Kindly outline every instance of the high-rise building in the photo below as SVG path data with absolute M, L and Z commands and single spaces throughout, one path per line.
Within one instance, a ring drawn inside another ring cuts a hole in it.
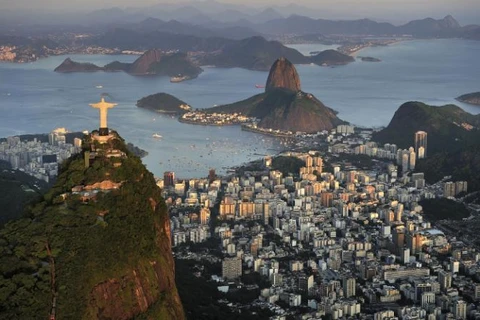
M 166 171 L 168 172 L 164 172 L 164 185 L 165 187 L 174 186 L 175 180 L 175 173 L 171 171 Z
M 410 170 L 414 170 L 416 165 L 416 153 L 412 150 L 409 155 L 409 168 Z
M 456 187 L 454 182 L 446 182 L 444 185 L 444 197 L 448 198 L 449 197 L 454 197 L 456 193 L 455 191 Z
M 211 168 L 209 171 L 208 180 L 209 178 L 209 183 L 212 183 L 216 178 L 216 174 L 215 169 Z
M 344 296 L 347 298 L 354 296 L 355 296 L 356 292 L 356 282 L 355 278 L 351 277 L 345 277 L 343 280 L 343 286 Z
M 395 249 L 397 254 L 401 253 L 405 243 L 405 228 L 402 224 L 401 226 L 398 226 L 392 230 L 392 238 Z
M 210 217 L 210 210 L 207 208 L 202 208 L 200 211 L 200 221 L 202 225 L 206 225 L 207 224 Z
M 406 153 L 402 153 L 401 163 L 402 165 L 402 172 L 404 173 L 408 171 L 409 167 L 409 154 L 407 151 Z
M 321 205 L 324 207 L 331 207 L 333 204 L 333 193 L 329 192 L 325 192 L 321 193 Z
M 402 261 L 405 265 L 406 264 L 410 262 L 410 249 L 408 248 L 403 248 L 402 251 Z
M 455 195 L 457 195 L 462 192 L 464 192 L 466 193 L 468 189 L 468 186 L 467 181 L 459 181 L 455 182 Z
M 464 320 L 466 319 L 467 311 L 467 306 L 466 302 L 462 300 L 459 300 L 454 303 L 453 312 L 455 316 L 455 319 L 459 320 L 463 319 Z
M 240 277 L 242 274 L 242 262 L 240 258 L 236 257 L 234 258 L 225 258 L 222 263 L 222 277 L 225 279 L 234 279 Z
M 438 274 L 438 280 L 440 284 L 441 289 L 444 290 L 445 290 L 451 287 L 452 283 L 452 275 L 451 273 L 444 270 L 441 270 Z
M 420 159 L 425 158 L 427 155 L 427 132 L 423 131 L 419 131 L 415 133 L 414 141 L 415 143 L 415 150 L 417 153 L 417 157 Z M 423 147 L 423 149 L 420 153 L 420 147 Z
M 300 275 L 298 282 L 298 286 L 300 290 L 308 294 L 313 287 L 314 283 L 314 279 L 313 275 L 308 276 L 304 275 L 302 275 L 301 277 Z

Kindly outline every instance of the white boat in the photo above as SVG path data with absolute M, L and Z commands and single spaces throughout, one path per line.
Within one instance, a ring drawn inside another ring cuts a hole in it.
M 103 88 L 103 86 L 101 85 L 97 85 L 96 88 L 99 89 Z
M 153 138 L 160 139 L 163 137 L 157 133 L 154 133 L 152 136 Z

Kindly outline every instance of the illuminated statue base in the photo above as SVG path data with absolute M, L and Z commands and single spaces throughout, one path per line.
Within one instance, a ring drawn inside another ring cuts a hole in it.
M 100 130 L 98 133 L 96 132 L 92 133 L 92 135 L 91 135 L 94 140 L 97 141 L 102 144 L 106 143 L 111 139 L 115 138 L 115 135 L 111 134 L 108 129 L 109 128 L 100 128 Z M 102 129 L 106 129 L 106 133 L 104 130 L 103 132 L 101 131 Z
M 103 128 L 99 128 L 99 135 L 102 136 L 108 136 L 109 134 L 109 129 L 105 127 Z

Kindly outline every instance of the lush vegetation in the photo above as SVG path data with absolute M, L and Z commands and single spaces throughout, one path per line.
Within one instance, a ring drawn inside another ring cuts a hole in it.
M 11 222 L 0 230 L 0 253 L 2 260 L 0 267 L 0 318 L 11 319 L 47 319 L 52 307 L 52 300 L 55 295 L 57 317 L 64 319 L 92 319 L 101 316 L 102 312 L 129 314 L 133 315 L 139 312 L 135 295 L 136 283 L 131 271 L 136 270 L 137 276 L 142 282 L 144 292 L 156 299 L 155 310 L 160 314 L 182 314 L 181 307 L 174 303 L 175 287 L 160 286 L 160 282 L 170 283 L 173 279 L 173 260 L 169 251 L 170 245 L 164 227 L 168 218 L 163 200 L 151 173 L 147 171 L 139 159 L 129 153 L 123 141 L 119 139 L 103 148 L 116 147 L 127 153 L 125 158 L 108 158 L 101 156 L 102 150 L 90 167 L 85 168 L 83 155 L 73 156 L 63 165 L 55 185 L 45 196 L 43 200 L 28 210 L 28 217 Z M 80 195 L 69 194 L 73 186 L 90 184 L 108 179 L 123 183 L 119 189 L 98 193 L 95 198 L 87 202 L 82 201 Z M 115 295 L 115 299 L 107 298 L 95 291 L 98 286 L 105 286 L 105 292 Z M 122 282 L 122 291 L 116 291 L 109 287 L 114 279 Z M 60 195 L 64 193 L 68 193 L 65 202 Z M 121 167 L 114 167 L 114 161 L 119 161 Z M 152 261 L 159 265 L 158 270 L 152 265 Z M 158 281 L 156 276 L 165 277 Z M 118 305 L 112 305 L 114 299 Z
M 320 52 L 316 55 L 311 57 L 311 59 L 315 64 L 320 65 L 343 65 L 354 61 L 356 60 L 352 57 L 332 49 L 331 49 Z
M 203 70 L 199 67 L 193 64 L 188 58 L 186 53 L 174 53 L 176 54 L 167 55 L 162 57 L 159 62 L 153 63 L 150 67 L 150 71 L 158 75 L 166 75 L 171 77 L 176 76 L 187 76 L 191 78 L 197 77 Z
M 279 156 L 272 159 L 272 169 L 275 170 L 282 172 L 283 176 L 287 176 L 291 174 L 296 175 L 300 174 L 299 173 L 300 168 L 305 166 L 305 161 L 302 160 L 295 157 L 287 156 Z
M 0 194 L 2 195 L 0 198 L 0 208 L 2 208 L 0 215 L 0 226 L 13 219 L 20 218 L 24 212 L 25 208 L 27 204 L 38 199 L 49 185 L 45 182 L 37 179 L 23 172 L 16 170 L 11 170 L 9 163 L 0 160 Z
M 255 70 L 261 70 L 268 71 L 277 58 L 283 57 L 288 58 L 293 64 L 308 63 L 309 59 L 296 50 L 291 48 L 286 47 L 279 42 L 275 41 L 269 41 L 259 36 L 255 36 L 227 44 L 218 55 L 208 55 L 203 59 L 202 64 L 207 65 L 214 65 L 218 67 L 237 67 Z
M 407 148 L 414 145 L 414 134 L 418 131 L 426 131 L 428 134 L 428 141 L 427 156 L 446 151 L 455 152 L 463 148 L 477 144 L 480 139 L 480 116 L 471 114 L 454 105 L 448 105 L 440 107 L 432 106 L 419 102 L 407 102 L 401 106 L 396 112 L 389 125 L 383 130 L 373 135 L 374 140 L 383 143 L 394 143 L 401 148 Z M 470 124 L 474 128 L 466 128 L 461 124 Z
M 184 306 L 187 319 L 205 320 L 210 319 L 216 319 L 220 320 L 225 319 L 246 320 L 267 319 L 274 314 L 267 309 L 254 308 L 242 309 L 237 312 L 232 311 L 226 304 L 220 302 L 220 300 L 225 299 L 247 303 L 257 299 L 260 293 L 260 289 L 248 290 L 244 289 L 230 293 L 224 294 L 217 290 L 218 284 L 205 279 L 210 275 L 210 271 L 214 266 L 204 262 L 205 266 L 204 276 L 197 277 L 192 273 L 199 270 L 195 266 L 199 263 L 193 260 L 176 260 L 176 280 L 179 293 Z M 250 283 L 259 278 L 259 276 L 252 275 L 243 279 Z M 262 278 L 262 283 L 266 282 Z
M 158 93 L 144 97 L 137 101 L 137 107 L 144 108 L 156 111 L 169 113 L 182 114 L 188 111 L 179 107 L 182 105 L 188 105 L 187 103 L 169 94 L 165 93 Z
M 433 183 L 439 181 L 445 176 L 451 175 L 454 181 L 468 181 L 468 191 L 476 191 L 480 190 L 480 144 L 469 148 L 465 148 L 458 152 L 445 152 L 436 154 L 425 159 L 420 160 L 417 166 L 416 171 L 425 173 L 425 178 L 429 183 Z
M 468 210 L 463 203 L 460 203 L 449 199 L 443 198 L 437 199 L 429 199 L 423 200 L 419 203 L 423 208 L 424 213 L 430 221 L 434 222 L 438 220 L 448 219 L 455 220 L 460 220 L 466 218 L 470 215 Z

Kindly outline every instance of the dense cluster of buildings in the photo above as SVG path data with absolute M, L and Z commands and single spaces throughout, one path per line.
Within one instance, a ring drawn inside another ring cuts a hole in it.
M 9 137 L 4 141 L 0 142 L 0 159 L 9 162 L 12 168 L 21 170 L 37 178 L 48 182 L 57 175 L 59 164 L 70 157 L 73 154 L 78 153 L 81 149 L 82 140 L 79 138 L 75 138 L 72 144 L 66 142 L 66 134 L 69 132 L 64 128 L 57 128 L 48 134 L 48 142 L 42 142 L 42 139 L 36 138 L 27 141 L 23 140 L 19 136 Z
M 365 155 L 376 158 L 394 161 L 401 167 L 403 173 L 415 170 L 417 160 L 426 158 L 427 154 L 427 133 L 423 131 L 416 132 L 414 136 L 414 146 L 404 149 L 400 149 L 394 144 L 387 143 L 380 147 L 377 142 L 371 141 L 371 131 L 367 130 L 362 131 L 357 135 L 355 135 L 354 128 L 350 126 L 339 126 L 329 135 L 328 140 L 331 144 L 329 150 L 333 153 L 343 153 L 359 155 Z M 347 127 L 348 129 L 342 128 Z
M 179 119 L 179 121 L 188 123 L 204 125 L 217 125 L 215 126 L 231 125 L 249 123 L 255 120 L 255 118 L 245 116 L 239 113 L 208 113 L 200 111 L 191 111 L 183 114 Z
M 172 241 L 175 247 L 184 242 L 197 242 L 212 238 L 222 250 L 221 275 L 224 283 L 218 289 L 225 292 L 242 286 L 242 277 L 251 274 L 258 274 L 270 283 L 267 287 L 256 287 L 260 293 L 254 304 L 269 309 L 276 315 L 271 319 L 285 319 L 289 314 L 304 319 L 319 319 L 326 317 L 333 319 L 463 319 L 480 316 L 480 253 L 459 239 L 436 228 L 424 218 L 420 200 L 452 196 L 444 190 L 454 188 L 453 195 L 467 190 L 465 182 L 442 182 L 437 185 L 426 185 L 423 173 L 405 172 L 401 177 L 397 176 L 398 167 L 405 164 L 406 152 L 388 144 L 383 147 L 393 156 L 383 163 L 382 170 L 364 171 L 343 164 L 333 165 L 333 171 L 325 173 L 322 157 L 316 152 L 283 154 L 301 159 L 306 163 L 297 174 L 286 176 L 277 170 L 270 169 L 271 158 L 265 158 L 265 170 L 260 172 L 246 172 L 244 176 L 232 176 L 220 179 L 196 179 L 185 182 L 177 182 L 172 173 L 166 173 L 163 182 L 175 196 L 166 198 L 171 207 Z M 408 150 L 408 168 L 412 157 L 417 158 L 426 155 L 426 134 L 420 134 L 413 150 Z M 351 128 L 337 128 L 331 143 L 335 145 L 339 135 L 346 135 Z M 209 224 L 209 215 L 214 212 L 219 223 Z M 397 154 L 401 154 L 402 163 L 398 162 Z M 198 207 L 190 213 L 187 208 Z M 231 308 L 243 308 L 236 305 Z

